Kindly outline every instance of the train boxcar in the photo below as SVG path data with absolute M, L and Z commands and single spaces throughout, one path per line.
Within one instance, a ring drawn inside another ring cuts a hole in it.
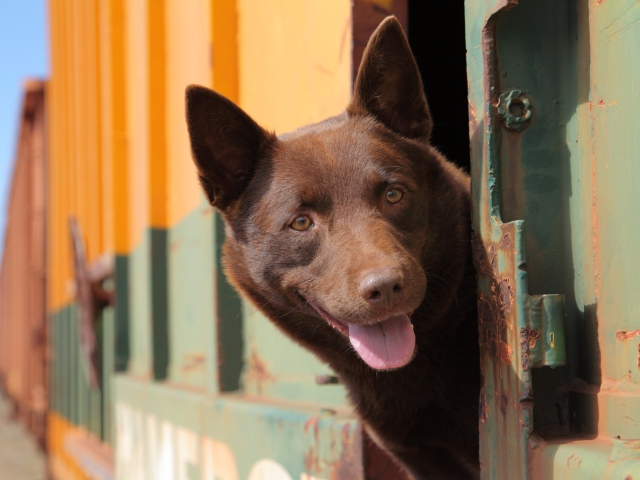
M 473 244 L 478 280 L 482 387 L 479 410 L 482 479 L 640 478 L 640 303 L 637 295 L 640 258 L 636 250 L 639 161 L 637 60 L 640 56 L 640 4 L 634 0 L 475 0 L 439 2 L 416 0 L 158 0 L 49 0 L 51 73 L 45 93 L 44 83 L 27 83 L 0 282 L 0 375 L 21 416 L 47 444 L 51 476 L 57 480 L 94 478 L 238 480 L 403 479 L 403 475 L 366 436 L 332 371 L 281 334 L 228 284 L 221 269 L 222 221 L 202 195 L 191 159 L 184 113 L 184 88 L 193 83 L 209 86 L 229 97 L 266 128 L 282 133 L 341 112 L 350 99 L 353 79 L 368 37 L 382 19 L 394 13 L 408 30 L 435 121 L 433 141 L 447 156 L 471 171 L 473 196 Z
M 46 223 L 45 92 L 45 82 L 38 80 L 27 80 L 23 86 L 24 93 L 20 117 L 12 179 L 8 197 L 7 214 L 0 280 L 0 376 L 5 392 L 13 402 L 16 414 L 44 447 L 46 439 L 46 423 L 48 399 L 47 390 L 46 242 Z

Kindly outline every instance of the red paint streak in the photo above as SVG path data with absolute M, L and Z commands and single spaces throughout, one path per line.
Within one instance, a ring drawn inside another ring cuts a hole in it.
M 599 5 L 600 5 L 606 0 L 597 0 L 596 4 Z
M 593 105 L 593 104 L 590 100 L 588 103 L 588 109 L 590 115 L 592 113 Z
M 333 71 L 325 67 L 318 63 L 316 63 L 315 62 L 314 67 L 322 73 L 323 73 L 330 76 L 335 74 L 335 71 Z
M 601 100 L 598 102 L 598 106 L 603 107 L 601 108 L 606 108 L 605 103 L 603 100 Z
M 342 33 L 339 50 L 338 65 L 342 64 L 343 59 L 343 55 L 345 43 L 346 43 L 348 34 L 351 29 L 352 23 L 352 19 L 353 18 L 349 17 L 346 22 Z
M 601 298 L 602 287 L 601 282 L 601 256 L 599 236 L 600 226 L 598 211 L 598 189 L 595 148 L 593 144 L 593 140 L 591 140 L 590 149 L 591 186 L 591 213 L 592 229 L 591 234 L 593 259 L 594 263 L 593 271 L 596 302 L 596 315 L 599 320 L 603 317 Z M 596 118 L 593 118 L 591 126 L 591 139 L 596 138 Z
M 620 331 L 616 333 L 616 338 L 619 340 L 627 340 L 636 337 L 636 336 L 640 336 L 640 330 L 636 330 L 632 331 Z

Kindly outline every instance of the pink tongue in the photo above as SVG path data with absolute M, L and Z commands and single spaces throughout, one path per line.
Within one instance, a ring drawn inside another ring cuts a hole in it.
M 349 324 L 349 337 L 351 343 L 360 356 L 370 367 L 380 370 L 399 368 L 407 364 L 412 358 L 415 347 L 415 336 L 408 314 L 403 314 L 372 325 L 357 325 Z

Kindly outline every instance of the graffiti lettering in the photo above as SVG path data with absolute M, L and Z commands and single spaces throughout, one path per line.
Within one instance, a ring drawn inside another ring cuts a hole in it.
M 236 460 L 233 452 L 229 446 L 223 442 L 207 437 L 135 408 L 122 402 L 115 403 L 117 435 L 116 456 L 116 478 L 127 480 L 240 480 Z M 247 480 L 294 480 L 285 468 L 276 461 L 262 458 L 256 460 L 249 472 Z M 323 480 L 302 472 L 299 480 Z

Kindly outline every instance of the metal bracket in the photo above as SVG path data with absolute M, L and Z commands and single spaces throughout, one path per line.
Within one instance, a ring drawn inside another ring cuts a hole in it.
M 564 326 L 565 313 L 564 309 L 565 297 L 560 294 L 547 294 L 545 295 L 529 295 L 525 304 L 526 316 L 528 327 L 521 327 L 520 334 L 523 370 L 527 372 L 529 368 L 546 366 L 553 367 L 564 365 L 566 361 Z

